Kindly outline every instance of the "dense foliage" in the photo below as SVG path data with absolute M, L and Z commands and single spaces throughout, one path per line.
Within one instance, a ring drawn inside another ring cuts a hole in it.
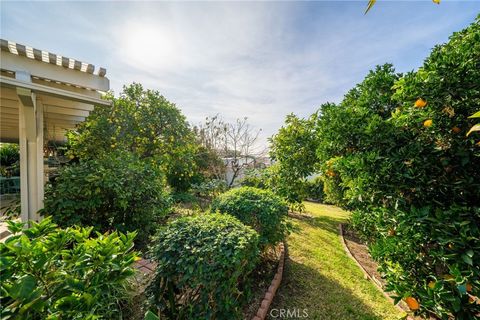
M 116 230 L 124 232 L 138 230 L 137 246 L 142 247 L 155 230 L 156 226 L 160 219 L 169 209 L 169 200 L 164 179 L 158 170 L 138 159 L 130 153 L 113 152 L 101 158 L 88 160 L 62 168 L 56 180 L 46 188 L 43 214 L 52 216 L 54 221 L 62 226 L 79 225 L 92 226 L 97 230 L 102 232 Z
M 86 120 L 79 125 L 76 131 L 69 134 L 69 142 L 72 155 L 84 159 L 95 158 L 102 154 L 107 154 L 115 150 L 121 150 L 130 152 L 160 168 L 165 174 L 168 182 L 175 190 L 183 191 L 188 189 L 195 171 L 196 155 L 195 138 L 184 116 L 176 106 L 156 91 L 143 89 L 142 85 L 134 84 L 124 87 L 123 91 L 118 98 L 108 97 L 113 103 L 108 107 L 103 106 L 94 109 Z
M 20 167 L 19 163 L 20 157 L 19 144 L 4 143 L 0 143 L 0 175 L 8 177 L 13 176 L 19 176 L 20 172 Z
M 317 161 L 316 151 L 318 142 L 315 136 L 315 131 L 316 113 L 307 119 L 302 119 L 290 113 L 286 118 L 284 127 L 280 128 L 278 133 L 271 138 L 270 152 L 270 156 L 275 163 L 273 167 L 269 170 L 269 178 L 268 183 L 270 188 L 277 194 L 286 199 L 291 206 L 297 209 L 302 209 L 301 202 L 306 197 L 306 178 L 310 175 L 315 172 Z
M 288 208 L 283 200 L 270 191 L 259 189 L 252 187 L 241 187 L 230 190 L 216 198 L 212 203 L 211 208 L 213 212 L 227 213 L 236 217 L 245 224 L 251 227 L 259 233 L 260 237 L 260 244 L 262 247 L 276 244 L 284 239 L 287 233 L 287 226 L 286 219 L 288 212 Z
M 148 289 L 150 305 L 159 310 L 164 315 L 171 319 L 239 319 L 243 301 L 246 297 L 245 292 L 248 288 L 245 281 L 248 275 L 253 269 L 256 263 L 258 254 L 258 234 L 249 227 L 244 225 L 233 216 L 217 214 L 215 215 L 207 214 L 197 216 L 180 218 L 171 222 L 165 227 L 160 230 L 154 241 L 153 255 L 158 264 L 155 277 Z
M 454 34 L 447 44 L 435 47 L 420 69 L 403 75 L 397 74 L 390 64 L 378 67 L 367 76 L 363 82 L 349 92 L 341 103 L 322 105 L 316 125 L 318 143 L 317 152 L 323 177 L 326 200 L 354 210 L 352 221 L 369 244 L 373 256 L 379 261 L 390 290 L 394 290 L 417 314 L 433 314 L 446 320 L 451 314 L 458 319 L 473 319 L 480 311 L 480 303 L 476 302 L 480 293 L 480 217 L 479 213 L 480 177 L 480 151 L 478 131 L 465 135 L 476 122 L 470 116 L 478 110 L 480 103 L 480 18 L 467 29 Z
M 128 296 L 128 280 L 134 273 L 133 264 L 137 256 L 132 250 L 135 233 L 124 234 L 119 233 L 91 236 L 92 228 L 75 228 L 60 229 L 47 218 L 39 223 L 32 222 L 31 228 L 23 229 L 23 223 L 9 222 L 9 228 L 13 235 L 0 245 L 1 269 L 0 318 L 6 319 L 121 319 L 123 306 Z
M 289 116 L 285 125 L 272 140 L 274 157 L 281 174 L 271 175 L 267 181 L 284 176 L 297 180 L 297 185 L 304 185 L 305 177 L 316 169 L 320 170 L 323 182 L 324 200 L 353 210 L 352 223 L 368 243 L 373 256 L 380 262 L 380 268 L 388 283 L 388 289 L 396 292 L 398 299 L 404 299 L 413 311 L 422 315 L 433 314 L 441 318 L 473 319 L 480 313 L 480 240 L 480 202 L 480 145 L 476 122 L 480 101 L 480 16 L 469 28 L 453 35 L 448 43 L 436 47 L 418 70 L 404 75 L 396 73 L 392 65 L 386 64 L 371 71 L 363 81 L 347 93 L 340 104 L 327 103 L 322 105 L 317 113 L 303 122 Z M 315 156 L 308 151 L 313 148 L 317 150 Z
M 323 180 L 321 176 L 317 176 L 317 177 L 307 180 L 306 185 L 306 195 L 307 199 L 319 202 L 324 202 L 325 196 L 324 188 L 324 184 Z

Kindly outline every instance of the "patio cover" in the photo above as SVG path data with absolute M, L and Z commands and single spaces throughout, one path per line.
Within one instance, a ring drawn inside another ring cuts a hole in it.
M 83 62 L 5 40 L 0 39 L 1 50 L 0 61 L 0 142 L 10 142 L 19 143 L 20 147 L 21 215 L 23 221 L 34 220 L 40 220 L 37 211 L 43 207 L 44 189 L 44 144 L 49 141 L 65 141 L 65 131 L 72 129 L 86 118 L 95 105 L 110 105 L 109 101 L 101 100 L 101 94 L 109 90 L 109 80 L 105 76 L 106 72 L 105 68 L 100 68 L 95 73 L 95 66 Z

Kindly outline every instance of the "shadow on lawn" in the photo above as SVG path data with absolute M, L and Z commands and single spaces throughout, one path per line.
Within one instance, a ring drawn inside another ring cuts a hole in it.
M 301 316 L 293 317 L 289 319 L 349 319 L 380 320 L 384 318 L 379 315 L 374 313 L 369 306 L 353 294 L 351 290 L 342 286 L 334 280 L 327 278 L 314 269 L 300 263 L 287 258 L 286 263 L 286 267 L 282 283 L 275 297 L 266 319 L 279 319 L 279 317 L 273 317 L 278 314 L 280 309 L 290 310 Z M 309 317 L 302 317 L 304 309 Z
M 293 220 L 301 221 L 308 224 L 313 227 L 319 228 L 328 232 L 337 234 L 339 233 L 338 224 L 346 221 L 343 219 L 324 216 L 317 217 L 304 215 L 292 214 L 288 216 Z M 300 227 L 293 227 L 292 231 L 296 232 L 300 231 Z

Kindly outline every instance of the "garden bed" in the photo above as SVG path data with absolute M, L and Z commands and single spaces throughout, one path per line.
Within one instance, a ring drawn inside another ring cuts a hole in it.
M 268 291 L 273 282 L 275 276 L 278 272 L 280 260 L 284 255 L 283 244 L 279 244 L 274 249 L 270 249 L 264 256 L 259 264 L 253 272 L 251 276 L 252 286 L 251 290 L 252 296 L 250 300 L 245 307 L 244 312 L 244 319 L 247 320 L 253 319 L 257 314 Z

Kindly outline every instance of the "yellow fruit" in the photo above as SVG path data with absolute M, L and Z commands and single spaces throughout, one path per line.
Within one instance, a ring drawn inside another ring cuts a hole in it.
M 411 310 L 418 310 L 420 306 L 418 302 L 415 298 L 411 297 L 407 297 L 405 300 L 406 303 Z
M 419 108 L 423 108 L 425 107 L 427 103 L 424 99 L 420 98 L 418 99 L 417 99 L 414 105 L 415 107 Z
M 447 275 L 449 274 L 445 275 L 444 276 L 443 278 L 448 281 L 454 280 L 454 279 L 453 275 Z
M 456 126 L 452 128 L 452 131 L 455 133 L 460 133 L 461 131 L 462 130 L 458 127 Z
M 428 287 L 432 289 L 435 287 L 435 281 L 431 281 L 428 283 Z
M 440 4 L 440 1 L 442 0 L 432 0 L 434 3 L 439 4 Z
M 426 120 L 425 120 L 423 124 L 424 127 L 429 127 L 433 125 L 433 121 L 430 119 Z
M 332 169 L 331 171 L 330 169 L 326 171 L 326 175 L 330 177 L 332 177 L 336 176 L 336 174 Z

